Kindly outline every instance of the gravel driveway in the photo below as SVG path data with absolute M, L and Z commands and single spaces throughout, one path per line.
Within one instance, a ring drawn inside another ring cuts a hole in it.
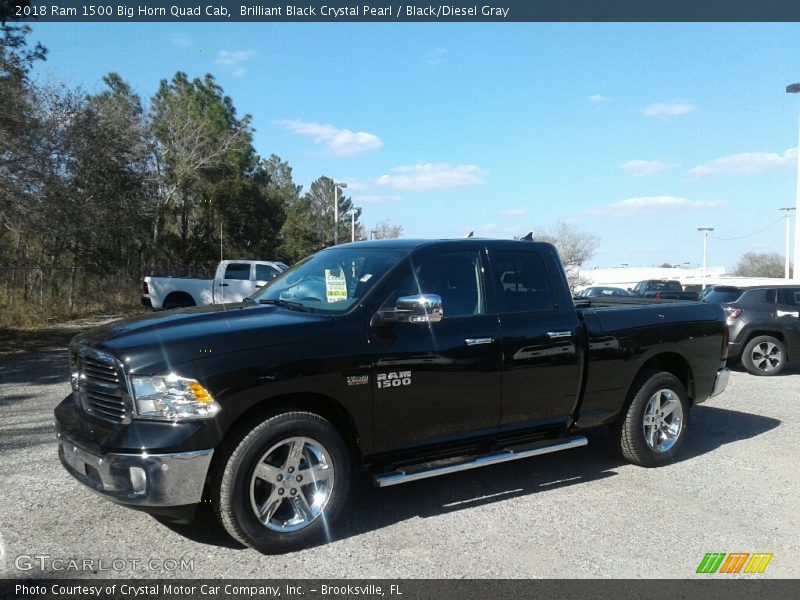
M 56 456 L 52 409 L 69 391 L 66 351 L 45 350 L 0 357 L 0 577 L 93 576 L 92 572 L 54 571 L 55 559 L 89 559 L 106 568 L 99 576 L 326 578 L 365 577 L 400 578 L 691 577 L 706 552 L 774 552 L 774 557 L 762 577 L 797 577 L 800 573 L 800 536 L 797 532 L 797 500 L 800 495 L 800 365 L 794 364 L 780 377 L 753 377 L 740 370 L 733 373 L 728 392 L 694 409 L 691 434 L 680 463 L 655 470 L 625 465 L 615 453 L 608 433 L 595 434 L 584 448 L 379 490 L 372 488 L 366 476 L 355 480 L 352 497 L 329 544 L 284 556 L 264 556 L 236 544 L 219 528 L 207 506 L 192 526 L 166 525 L 144 513 L 117 506 L 84 489 L 63 470 Z M 20 572 L 15 565 L 32 568 Z

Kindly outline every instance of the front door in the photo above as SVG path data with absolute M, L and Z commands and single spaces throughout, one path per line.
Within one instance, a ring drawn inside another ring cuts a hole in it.
M 436 253 L 407 261 L 387 287 L 382 309 L 393 307 L 398 297 L 427 293 L 441 296 L 444 316 L 441 321 L 434 323 L 397 323 L 370 328 L 370 340 L 373 347 L 373 378 L 375 433 L 375 451 L 383 452 L 421 444 L 440 442 L 495 427 L 499 424 L 501 379 L 499 328 L 496 315 L 487 314 L 483 277 L 484 267 L 480 250 L 443 252 L 439 249 Z

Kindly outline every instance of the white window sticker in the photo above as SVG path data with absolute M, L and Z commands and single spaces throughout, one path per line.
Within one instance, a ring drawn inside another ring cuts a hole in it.
M 368 273 L 361 277 L 359 281 L 362 283 L 365 283 L 371 279 L 372 275 L 373 274 Z
M 345 300 L 347 300 L 347 288 L 345 274 L 337 275 L 332 274 L 331 270 L 327 269 L 325 271 L 326 299 L 328 303 L 333 303 Z

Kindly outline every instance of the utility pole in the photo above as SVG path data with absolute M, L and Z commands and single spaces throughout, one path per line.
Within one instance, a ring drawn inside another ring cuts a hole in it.
M 790 212 L 797 210 L 793 207 L 786 207 L 778 209 L 785 212 L 786 229 L 785 240 L 785 271 L 784 278 L 789 280 L 790 276 L 790 235 L 791 229 Z M 795 262 L 795 274 L 797 270 L 797 262 Z
M 703 250 L 703 260 L 702 289 L 705 289 L 706 285 L 706 279 L 707 257 L 707 244 L 708 236 L 709 232 L 714 231 L 714 227 L 700 227 L 696 229 L 700 232 L 703 232 L 704 237 Z
M 347 183 L 341 182 L 334 182 L 334 245 L 338 245 L 338 229 L 339 213 L 338 194 L 339 188 L 343 189 L 347 187 Z
M 800 282 L 800 229 L 797 222 L 795 223 L 794 256 L 794 268 L 793 279 Z M 800 143 L 798 149 L 798 156 L 797 163 L 798 171 L 796 187 L 795 206 L 796 210 L 795 215 L 796 220 L 800 214 Z M 786 86 L 786 92 L 792 94 L 800 93 L 800 83 L 795 83 Z M 800 139 L 800 129 L 797 137 Z M 788 251 L 787 253 L 787 261 L 788 259 Z M 788 218 L 788 210 L 787 215 Z

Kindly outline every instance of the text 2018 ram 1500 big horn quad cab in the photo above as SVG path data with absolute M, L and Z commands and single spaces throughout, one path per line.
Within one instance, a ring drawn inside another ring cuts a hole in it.
M 389 240 L 342 245 L 321 251 L 283 273 L 242 303 L 192 308 L 116 322 L 79 335 L 70 343 L 73 392 L 55 410 L 60 461 L 75 478 L 109 499 L 173 517 L 208 499 L 226 530 L 239 541 L 267 553 L 284 552 L 324 539 L 325 531 L 345 503 L 352 472 L 369 469 L 377 486 L 388 486 L 437 475 L 586 445 L 585 429 L 602 424 L 614 425 L 621 454 L 635 464 L 652 467 L 673 461 L 686 438 L 691 406 L 723 391 L 727 383 L 727 329 L 721 305 L 637 300 L 574 303 L 555 247 L 539 242 L 466 239 L 434 241 Z

